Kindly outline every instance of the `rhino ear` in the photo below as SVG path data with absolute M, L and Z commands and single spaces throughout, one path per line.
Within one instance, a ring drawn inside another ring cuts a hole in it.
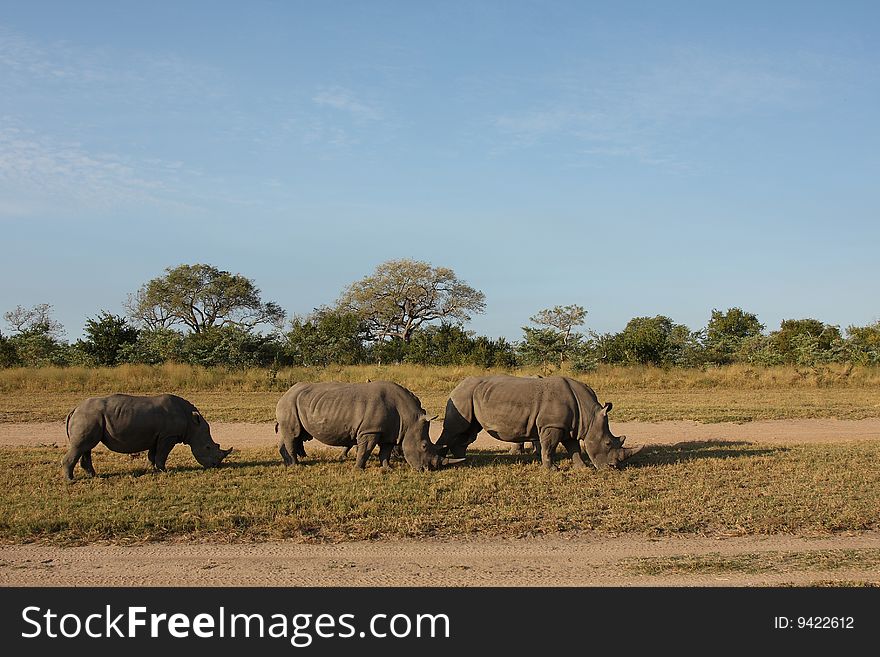
M 197 411 L 193 411 L 192 414 L 193 421 L 196 425 L 200 424 L 200 423 L 202 419 L 200 413 Z
M 613 405 L 610 401 L 603 406 L 602 412 L 607 415 L 612 409 Z

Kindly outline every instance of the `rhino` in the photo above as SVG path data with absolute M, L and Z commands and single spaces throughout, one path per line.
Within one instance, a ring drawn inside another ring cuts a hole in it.
M 302 442 L 314 438 L 327 445 L 345 447 L 357 446 L 356 468 L 364 469 L 370 453 L 378 444 L 380 462 L 383 468 L 389 468 L 392 451 L 399 446 L 407 463 L 416 470 L 435 470 L 445 465 L 461 462 L 464 458 L 448 458 L 439 454 L 429 437 L 430 420 L 415 395 L 404 387 L 392 382 L 374 381 L 365 383 L 296 383 L 277 402 L 275 432 L 280 435 L 279 451 L 286 466 L 297 464 L 303 452 Z
M 641 450 L 643 446 L 624 447 L 625 436 L 615 437 L 608 427 L 608 415 L 612 408 L 612 403 L 600 404 L 594 390 L 577 380 L 559 376 L 539 378 L 496 375 L 467 377 L 453 390 L 447 403 L 442 432 L 436 444 L 441 453 L 450 453 L 456 457 L 463 457 L 468 444 L 472 443 L 481 429 L 496 438 L 507 442 L 522 443 L 540 440 L 542 464 L 549 469 L 554 467 L 554 454 L 559 443 L 565 447 L 575 468 L 585 467 L 580 448 L 581 441 L 590 460 L 597 469 L 614 468 Z
M 63 460 L 63 474 L 68 481 L 73 481 L 75 467 L 78 461 L 89 476 L 95 475 L 90 452 L 101 442 L 113 452 L 132 454 L 147 450 L 149 460 L 156 470 L 164 471 L 167 458 L 174 445 L 181 443 L 189 445 L 196 460 L 204 467 L 217 467 L 233 449 L 224 450 L 212 440 L 209 424 L 193 404 L 176 395 L 138 396 L 116 394 L 108 396 L 88 398 L 71 411 L 66 417 L 66 431 L 70 447 Z

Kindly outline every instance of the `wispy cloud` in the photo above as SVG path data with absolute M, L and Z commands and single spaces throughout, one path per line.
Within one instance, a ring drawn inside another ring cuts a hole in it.
M 358 121 L 380 121 L 383 117 L 382 113 L 374 106 L 361 100 L 350 90 L 340 87 L 333 87 L 320 90 L 311 100 L 320 107 L 327 107 L 347 113 L 354 119 Z
M 808 86 L 797 63 L 784 65 L 769 59 L 724 56 L 693 49 L 682 49 L 648 65 L 589 67 L 583 72 L 569 72 L 560 76 L 548 95 L 553 101 L 495 115 L 490 122 L 510 147 L 526 147 L 556 139 L 569 140 L 576 152 L 596 157 L 631 157 L 645 164 L 682 168 L 682 162 L 673 141 L 682 146 L 695 122 L 732 120 L 764 112 L 788 111 L 805 102 L 809 95 Z
M 0 217 L 25 216 L 52 206 L 69 208 L 76 205 L 103 208 L 129 203 L 146 203 L 168 205 L 188 205 L 181 199 L 185 179 L 195 173 L 185 170 L 181 162 L 166 162 L 158 159 L 136 160 L 108 153 L 94 153 L 78 142 L 60 141 L 0 119 L 0 190 L 5 190 L 6 201 L 0 208 Z

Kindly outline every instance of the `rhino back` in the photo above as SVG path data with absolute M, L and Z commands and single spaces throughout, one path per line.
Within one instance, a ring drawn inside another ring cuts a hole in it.
M 70 427 L 71 435 L 77 432 L 92 431 L 99 427 L 104 431 L 104 441 L 110 449 L 117 451 L 141 451 L 154 445 L 159 438 L 170 437 L 185 438 L 193 412 L 196 408 L 189 402 L 174 395 L 138 396 L 115 394 L 110 396 L 89 398 L 78 406 L 71 417 Z
M 329 444 L 345 444 L 360 434 L 378 433 L 399 439 L 411 423 L 416 421 L 423 412 L 418 398 L 408 390 L 391 382 L 378 381 L 366 383 L 325 383 L 305 384 L 294 396 L 296 415 L 306 431 L 314 437 Z
M 574 433 L 578 433 L 580 417 L 577 401 L 569 384 L 563 377 L 534 378 L 499 375 L 485 378 L 475 385 L 473 396 L 475 417 L 486 431 L 503 439 L 514 440 L 536 439 L 540 429 L 547 427 L 561 428 Z

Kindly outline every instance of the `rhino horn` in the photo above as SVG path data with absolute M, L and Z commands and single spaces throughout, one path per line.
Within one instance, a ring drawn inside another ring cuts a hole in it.
M 628 459 L 641 451 L 644 447 L 644 445 L 639 445 L 635 447 L 623 448 L 622 447 L 623 457 L 624 460 Z
M 433 417 L 428 417 L 425 413 L 422 417 L 423 421 L 430 422 L 437 419 L 440 416 L 436 415 L 432 416 Z
M 233 448 L 231 447 L 225 450 L 221 449 L 220 448 L 221 455 L 221 459 L 225 459 L 233 450 Z
M 441 460 L 441 466 L 454 465 L 462 462 L 466 460 L 465 456 L 460 458 L 449 457 L 443 457 Z

